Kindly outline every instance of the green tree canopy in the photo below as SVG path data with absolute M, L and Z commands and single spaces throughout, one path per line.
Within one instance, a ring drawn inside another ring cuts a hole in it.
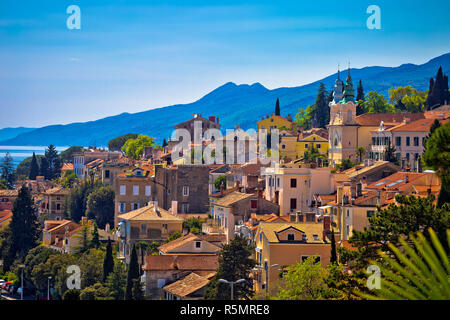
M 110 140 L 108 143 L 108 147 L 109 151 L 120 151 L 128 139 L 136 139 L 138 136 L 138 134 L 133 134 L 129 133 L 131 134 L 126 134 L 115 138 Z
M 393 113 L 395 110 L 394 106 L 389 104 L 385 97 L 381 94 L 378 93 L 374 91 L 371 91 L 366 94 L 365 100 L 362 105 L 362 106 L 364 113 Z
M 62 163 L 67 162 L 71 163 L 73 162 L 74 154 L 75 153 L 83 152 L 84 148 L 80 146 L 72 146 L 67 149 L 63 151 L 59 154 L 60 159 Z
M 0 178 L 9 190 L 14 188 L 15 180 L 16 176 L 14 168 L 13 160 L 9 153 L 7 152 L 0 165 Z
M 219 267 L 216 275 L 211 282 L 205 294 L 206 299 L 230 300 L 231 296 L 230 287 L 228 284 L 220 283 L 218 279 L 224 279 L 228 281 L 236 281 L 244 278 L 246 281 L 234 286 L 234 299 L 250 299 L 254 294 L 253 289 L 253 280 L 250 276 L 251 270 L 255 265 L 255 261 L 251 258 L 253 251 L 253 247 L 249 245 L 246 239 L 236 236 L 229 244 L 225 244 L 219 256 Z
M 128 156 L 134 159 L 139 160 L 140 156 L 144 154 L 144 148 L 147 147 L 155 147 L 155 143 L 154 138 L 148 136 L 142 135 L 138 135 L 136 138 L 128 139 L 123 146 L 122 149 L 127 155 Z
M 101 229 L 104 229 L 107 223 L 112 227 L 114 226 L 114 210 L 115 192 L 111 187 L 107 186 L 101 186 L 90 193 L 87 199 L 86 210 L 86 216 L 90 219 L 95 220 L 98 225 Z

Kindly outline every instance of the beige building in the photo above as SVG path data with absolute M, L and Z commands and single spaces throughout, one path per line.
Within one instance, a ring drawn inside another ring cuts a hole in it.
M 269 214 L 274 213 L 278 214 L 279 206 L 276 204 L 260 197 L 256 194 L 240 193 L 242 192 L 234 191 L 214 200 L 213 207 L 214 214 L 212 222 L 202 225 L 202 231 L 206 233 L 214 233 L 216 225 L 221 233 L 226 234 L 227 243 L 234 238 L 238 226 L 242 225 L 249 220 L 252 214 Z
M 331 230 L 330 221 L 330 217 L 324 217 L 322 221 L 304 222 L 261 222 L 258 227 L 256 232 L 254 241 L 255 245 L 255 255 L 257 268 L 254 275 L 255 281 L 254 283 L 256 292 L 265 292 L 267 286 L 268 293 L 273 295 L 277 290 L 280 283 L 279 275 L 281 270 L 288 266 L 301 262 L 310 256 L 316 256 L 324 267 L 329 263 L 331 252 L 330 240 L 329 238 Z M 298 221 L 303 218 L 297 218 Z
M 45 216 L 52 220 L 63 220 L 65 213 L 65 202 L 66 198 L 71 191 L 62 187 L 56 187 L 47 190 L 40 195 L 42 200 L 39 206 L 39 213 L 40 217 Z
M 141 241 L 149 242 L 160 242 L 168 238 L 173 233 L 178 232 L 182 232 L 182 226 L 183 220 L 173 215 L 169 212 L 157 206 L 157 203 L 153 202 L 148 204 L 148 205 L 118 216 L 120 233 L 119 240 L 119 257 L 123 259 L 128 263 L 132 248 L 134 243 Z
M 266 185 L 265 192 L 265 199 L 274 202 L 280 206 L 280 215 L 288 215 L 292 212 L 296 212 L 298 211 L 305 212 L 309 211 L 309 207 L 312 199 L 311 185 L 312 171 L 308 168 L 269 167 L 265 169 L 264 173 Z
M 115 186 L 115 226 L 118 222 L 118 216 L 120 215 L 140 208 L 146 206 L 148 202 L 153 200 L 156 198 L 154 184 L 152 177 L 154 174 L 154 166 L 143 166 L 134 168 L 132 171 L 117 174 Z

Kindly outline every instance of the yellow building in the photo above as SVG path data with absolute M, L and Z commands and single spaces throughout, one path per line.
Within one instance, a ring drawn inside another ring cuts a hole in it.
M 277 129 L 281 131 L 282 129 L 286 129 L 291 130 L 294 128 L 295 124 L 290 116 L 287 118 L 273 114 L 270 117 L 262 118 L 257 124 L 258 131 L 265 129 L 269 133 L 271 129 Z
M 255 255 L 257 267 L 254 276 L 255 281 L 254 284 L 255 291 L 264 294 L 266 290 L 266 284 L 268 293 L 273 295 L 281 284 L 279 276 L 281 270 L 290 265 L 296 264 L 304 260 L 310 256 L 316 256 L 316 258 L 324 267 L 329 263 L 331 252 L 330 241 L 328 237 L 331 229 L 329 217 L 325 217 L 323 222 L 286 222 L 282 223 L 278 222 L 260 222 L 254 238 L 256 255 Z M 299 221 L 299 217 L 295 220 Z
M 304 158 L 305 151 L 309 151 L 313 148 L 319 151 L 320 154 L 326 156 L 328 149 L 328 139 L 316 134 L 302 135 L 304 134 L 296 135 L 282 131 L 280 134 L 281 138 L 280 149 L 280 158 L 288 158 L 292 160 Z

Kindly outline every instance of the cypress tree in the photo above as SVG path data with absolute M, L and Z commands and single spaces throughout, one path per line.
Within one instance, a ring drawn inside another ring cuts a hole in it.
M 23 186 L 19 191 L 17 199 L 14 202 L 12 211 L 13 215 L 10 224 L 10 232 L 8 242 L 10 243 L 7 261 L 4 261 L 5 266 L 4 270 L 8 270 L 11 264 L 10 263 L 16 258 L 24 258 L 30 249 L 36 246 L 39 235 L 37 216 L 36 216 L 30 192 L 26 186 Z
M 106 250 L 106 251 L 103 264 L 103 282 L 105 282 L 110 273 L 113 272 L 114 266 L 114 261 L 112 253 L 112 247 L 110 239 L 109 238 L 107 243 Z
M 327 99 L 325 96 L 326 92 L 324 83 L 320 83 L 318 91 L 313 109 L 312 120 L 313 118 L 313 127 L 319 127 L 324 128 L 329 122 L 329 108 L 327 104 Z
M 356 99 L 357 103 L 359 100 L 365 101 L 364 92 L 363 85 L 362 87 L 362 82 L 360 79 L 358 85 L 357 90 L 357 94 Z
M 425 104 L 426 110 L 430 110 L 431 104 L 432 95 L 432 91 L 434 86 L 434 79 L 432 78 L 430 78 L 429 84 L 428 95 Z
M 275 109 L 275 115 L 281 116 L 280 115 L 280 108 L 279 99 L 277 98 Z
M 94 226 L 93 229 L 91 242 L 90 247 L 93 248 L 99 248 L 100 246 L 100 241 L 99 237 L 98 228 L 96 222 L 94 222 Z
M 136 249 L 134 245 L 133 246 L 131 254 L 129 267 L 128 271 L 126 289 L 125 296 L 125 300 L 133 300 L 133 280 L 135 279 L 139 279 L 140 274 L 138 261 Z
M 50 178 L 49 171 L 49 166 L 47 158 L 43 157 L 41 161 L 40 172 L 40 176 L 44 176 L 46 180 Z
M 34 152 L 33 153 L 32 160 L 30 166 L 29 179 L 32 180 L 36 180 L 36 176 L 40 175 L 39 174 L 39 166 L 37 160 L 37 159 Z
M 337 263 L 337 256 L 336 247 L 335 238 L 334 229 L 332 229 L 331 236 L 331 252 L 330 263 Z
M 162 146 L 163 148 L 167 146 L 167 142 L 165 138 L 164 137 Z

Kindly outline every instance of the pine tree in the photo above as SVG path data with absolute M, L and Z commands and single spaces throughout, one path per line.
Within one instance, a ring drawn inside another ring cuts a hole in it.
M 103 282 L 105 282 L 111 272 L 113 272 L 114 266 L 114 261 L 112 251 L 112 247 L 110 239 L 108 239 L 105 256 L 103 264 Z
M 130 259 L 129 267 L 128 269 L 127 282 L 125 294 L 125 300 L 133 300 L 133 280 L 135 279 L 139 279 L 140 276 L 139 267 L 136 249 L 134 245 L 133 246 Z
M 331 252 L 330 263 L 337 263 L 337 256 L 336 247 L 335 238 L 334 229 L 332 229 L 331 236 Z
M 40 175 L 39 174 L 39 166 L 34 151 L 33 154 L 30 166 L 29 179 L 32 180 L 36 180 L 36 176 Z
M 255 261 L 251 257 L 253 249 L 248 243 L 246 239 L 237 236 L 228 244 L 224 245 L 221 253 L 219 257 L 219 267 L 216 275 L 211 282 L 205 294 L 205 298 L 212 299 L 229 300 L 231 297 L 230 288 L 228 284 L 220 283 L 218 279 L 224 279 L 228 281 L 236 281 L 240 279 L 245 279 L 246 281 L 238 285 L 234 285 L 234 299 L 250 299 L 253 295 L 253 288 L 252 279 L 248 276 L 255 265 Z
M 55 147 L 51 143 L 48 148 L 45 152 L 45 158 L 47 159 L 48 165 L 48 175 L 47 180 L 52 180 L 56 178 L 60 175 L 61 167 L 61 162 Z
M 12 211 L 13 215 L 10 224 L 10 238 L 8 241 L 10 245 L 7 256 L 9 257 L 4 262 L 5 266 L 4 270 L 8 270 L 11 264 L 10 264 L 16 257 L 21 259 L 25 257 L 29 250 L 36 246 L 39 235 L 38 223 L 36 214 L 33 206 L 34 204 L 31 197 L 31 194 L 27 187 L 23 186 L 19 191 L 17 199 L 14 202 Z
M 278 97 L 277 99 L 275 109 L 275 115 L 281 116 L 280 115 L 280 105 Z
M 1 178 L 8 189 L 12 189 L 14 188 L 15 178 L 15 173 L 14 169 L 13 160 L 9 153 L 7 152 L 0 166 L 1 170 L 0 175 L 0 180 Z

